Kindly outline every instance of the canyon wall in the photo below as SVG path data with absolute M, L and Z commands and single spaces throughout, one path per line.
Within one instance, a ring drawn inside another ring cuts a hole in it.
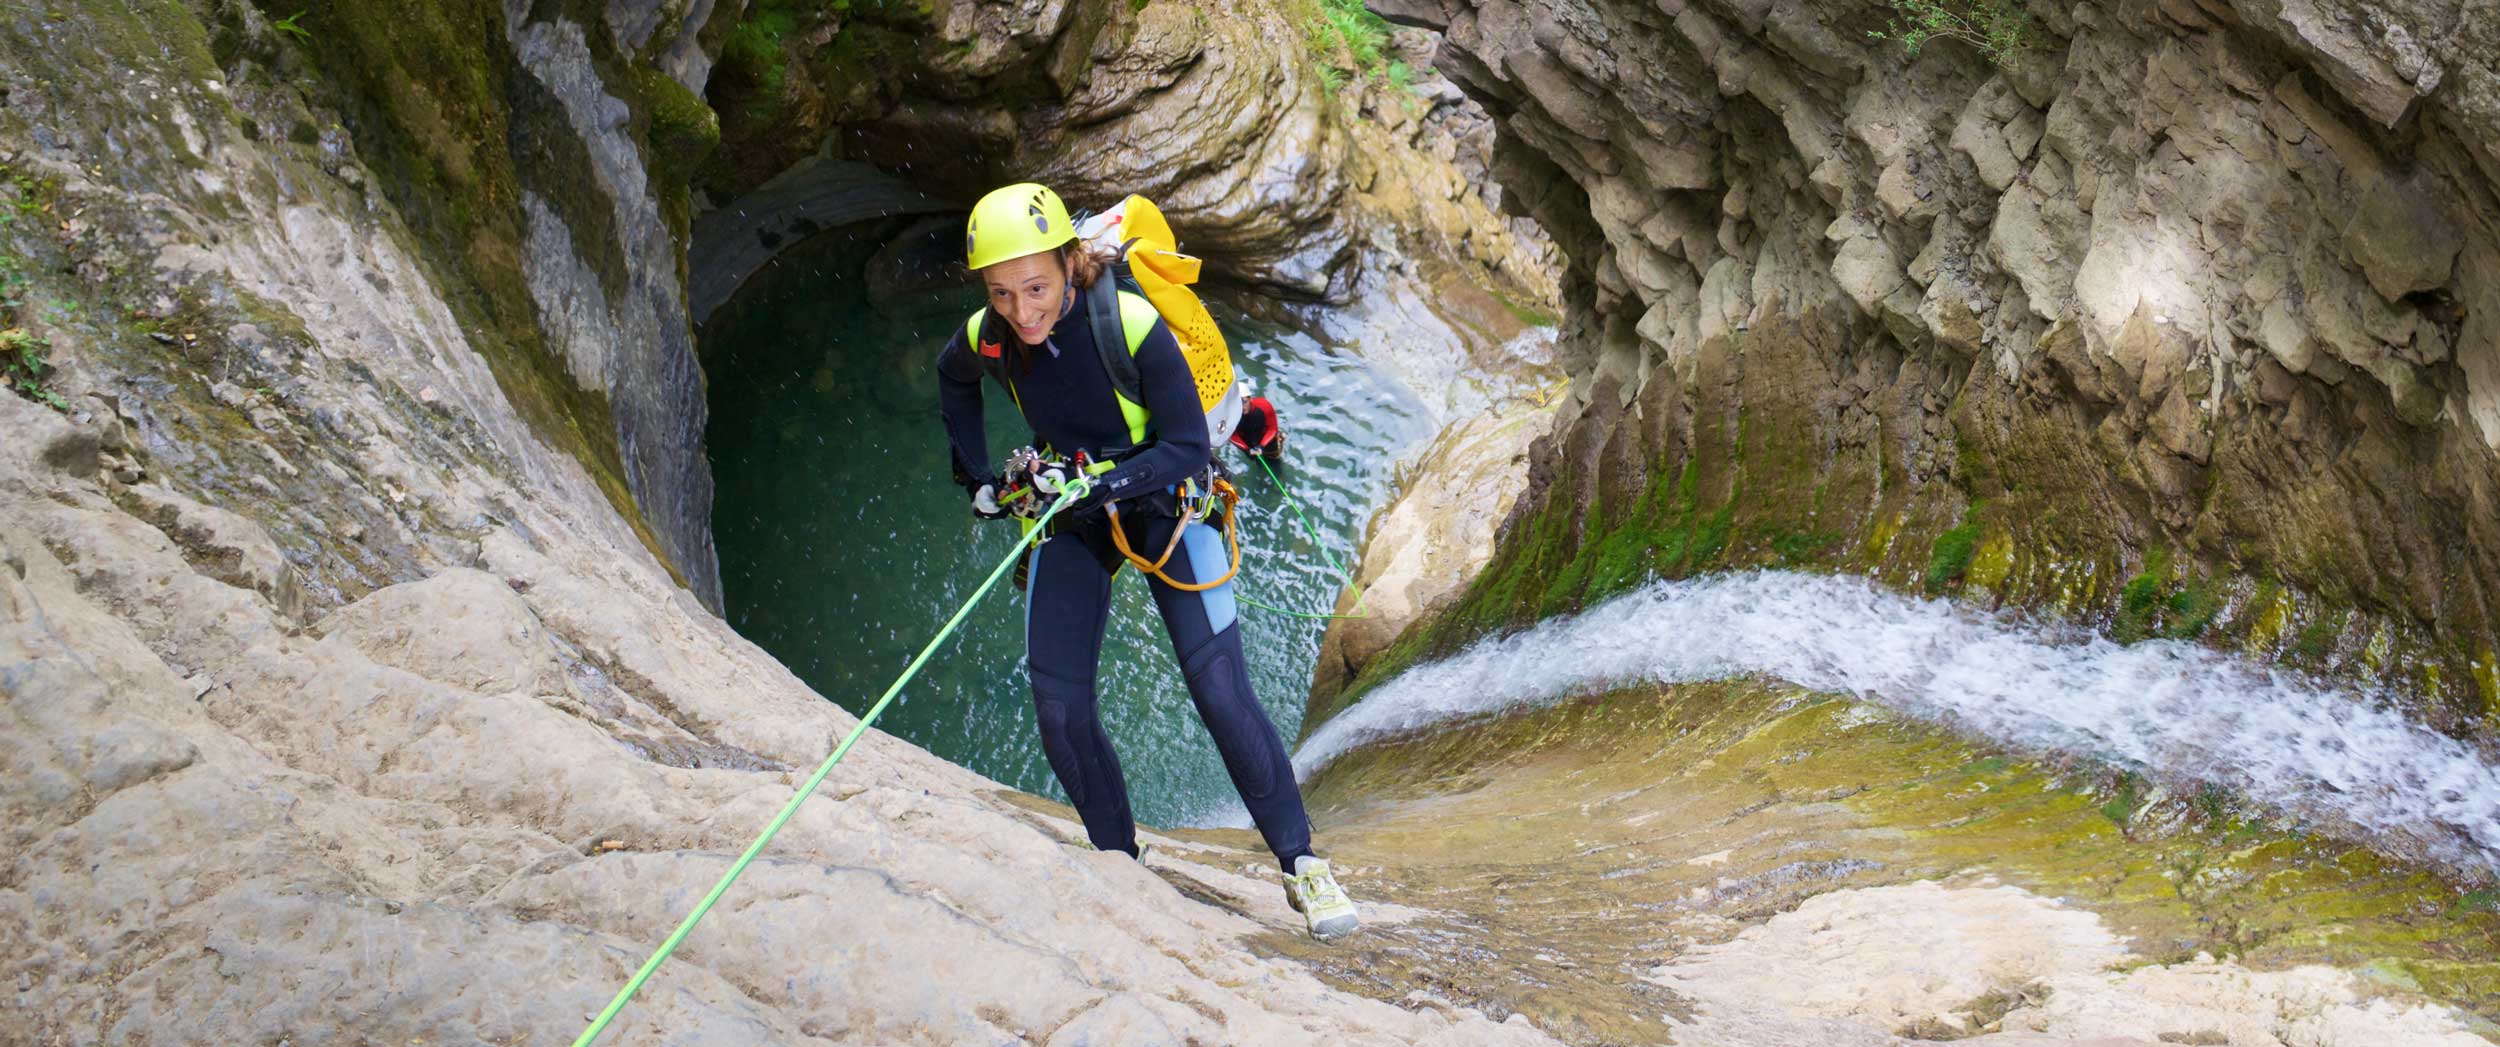
M 2390 684 L 2426 720 L 2458 734 L 2487 733 L 2495 701 L 2493 596 L 2500 591 L 2500 196 L 2500 21 L 2488 3 L 1906 3 L 1383 0 L 1376 10 L 1444 33 L 1441 68 L 1493 113 L 1506 200 L 1536 216 L 1568 256 L 1564 350 L 1578 379 L 1493 562 L 1453 613 L 1402 638 L 1355 686 L 1472 636 L 1582 604 L 1648 576 L 1769 562 L 1875 573 L 1902 587 L 2090 619 L 2120 638 L 2197 637 L 2296 665 Z M 1913 54 L 1900 37 L 1925 9 L 2004 29 L 1993 43 L 1931 38 Z
M 1430 69 L 1432 38 L 1419 32 L 1384 42 L 1372 61 L 1357 60 L 1329 30 L 1318 0 L 1212 4 L 1102 0 L 1025 4 L 970 0 L 921 6 L 790 1 L 756 4 L 728 39 L 708 95 L 721 115 L 723 144 L 697 179 L 704 197 L 722 208 L 719 237 L 741 238 L 765 212 L 747 207 L 749 198 L 782 199 L 812 183 L 853 177 L 841 162 L 868 163 L 961 210 L 994 185 L 1029 179 L 1049 183 L 1077 207 L 1105 207 L 1133 191 L 1157 200 L 1189 250 L 1214 260 L 1213 277 L 1290 299 L 1346 302 L 1367 270 L 1402 270 L 1411 254 L 1449 261 L 1531 305 L 1552 308 L 1554 250 L 1533 224 L 1498 214 L 1500 190 L 1485 176 L 1491 129 L 1483 114 Z M 1385 72 L 1392 58 L 1408 68 L 1396 84 Z

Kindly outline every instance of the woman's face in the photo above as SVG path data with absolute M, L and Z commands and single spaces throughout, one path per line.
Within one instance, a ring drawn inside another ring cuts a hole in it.
M 988 292 L 988 302 L 993 311 L 1009 321 L 1023 345 L 1032 346 L 1043 344 L 1062 310 L 1068 286 L 1066 272 L 1057 252 L 1044 252 L 998 262 L 980 271 Z

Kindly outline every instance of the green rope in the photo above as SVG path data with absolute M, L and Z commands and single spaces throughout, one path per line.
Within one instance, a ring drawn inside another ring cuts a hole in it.
M 1303 512 L 1299 502 L 1262 455 L 1249 455 L 1257 462 L 1279 492 L 1284 495 L 1289 507 L 1299 521 L 1304 533 L 1319 549 L 1333 571 L 1337 572 L 1345 586 L 1352 587 L 1354 583 L 1352 576 L 1336 559 Z M 1327 614 L 1297 611 L 1273 606 L 1244 595 L 1235 597 L 1242 603 L 1274 613 L 1303 618 L 1325 620 L 1351 620 L 1368 618 L 1368 614 L 1362 612 L 1362 604 L 1368 591 L 1357 590 L 1357 599 L 1351 612 L 1344 614 Z
M 1073 481 L 1024 536 L 901 674 L 705 896 L 580 1035 L 572 1047 L 588 1047 L 667 958 L 798 809 L 873 722 L 1025 550 L 1047 521 L 1086 493 L 1087 481 Z

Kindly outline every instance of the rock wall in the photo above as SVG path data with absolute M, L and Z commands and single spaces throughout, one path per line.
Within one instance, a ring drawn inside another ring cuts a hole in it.
M 704 29 L 726 18 L 714 4 L 647 0 L 549 5 L 477 0 L 412 5 L 358 1 L 304 9 L 292 32 L 270 28 L 298 9 L 257 11 L 246 5 L 200 16 L 167 4 L 231 87 L 212 101 L 237 109 L 246 139 L 312 145 L 325 178 L 342 180 L 371 207 L 393 208 L 407 219 L 421 262 L 535 430 L 585 462 L 616 506 L 697 596 L 716 608 L 721 597 L 710 533 L 711 477 L 702 449 L 705 407 L 685 301 L 686 177 L 719 134 L 700 98 Z M 96 26 L 148 15 L 113 4 L 79 5 L 69 23 Z M 122 118 L 108 99 L 82 106 L 99 122 Z M 198 162 L 219 163 L 213 135 Z
M 757 3 L 729 40 L 708 97 L 722 115 L 723 147 L 704 170 L 700 187 L 724 211 L 741 213 L 720 235 L 743 237 L 748 196 L 769 181 L 788 195 L 791 173 L 813 159 L 864 161 L 961 208 L 1002 182 L 1029 178 L 1052 184 L 1076 206 L 1105 206 L 1134 191 L 1162 204 L 1188 249 L 1216 260 L 1220 278 L 1291 298 L 1342 302 L 1354 295 L 1368 257 L 1384 268 L 1421 249 L 1482 270 L 1482 278 L 1535 306 L 1551 307 L 1553 251 L 1533 226 L 1498 214 L 1499 189 L 1463 176 L 1459 155 L 1485 145 L 1481 117 L 1454 112 L 1472 107 L 1428 70 L 1431 42 L 1419 35 L 1398 45 L 1421 71 L 1412 86 L 1367 82 L 1339 89 L 1325 79 L 1305 26 L 1318 4 L 1280 0 L 1243 4 L 1093 0 L 1040 4 L 969 0 L 922 7 L 789 1 Z
M 472 273 L 519 262 L 487 194 L 465 212 L 401 206 L 380 184 L 420 176 L 485 191 L 502 149 L 576 144 L 565 123 L 459 126 L 434 143 L 381 140 L 306 116 L 331 87 L 292 55 L 306 45 L 248 7 L 94 2 L 0 14 L 0 339 L 10 391 L 0 397 L 0 967 L 11 1044 L 564 1042 L 576 1034 L 854 721 L 705 611 L 616 507 L 597 458 L 531 413 L 545 385 L 512 379 L 493 313 Z M 1151 863 L 1090 851 L 1069 814 L 870 733 L 608 1033 L 606 1043 L 1551 1043 L 1531 1028 L 1454 1007 L 1415 1011 L 1325 986 L 1297 963 L 1243 945 L 1299 932 L 1266 858 L 1233 846 L 1151 837 Z M 598 52 L 611 31 L 575 12 L 531 8 L 481 40 Z M 354 40 L 450 46 L 427 10 L 397 11 L 362 39 L 321 7 L 298 27 Z
M 2226 3 L 1944 4 L 1960 14 L 2024 14 L 2022 38 L 1996 55 L 1944 38 L 1906 54 L 1886 5 L 1850 3 L 1381 0 L 1376 10 L 1445 33 L 1440 66 L 1497 119 L 1496 174 L 1568 255 L 1566 346 L 1579 381 L 1495 562 L 1457 617 L 1404 645 L 1410 656 L 1616 590 L 1643 575 L 1767 561 L 1875 571 L 1903 585 L 2092 617 L 2121 637 L 2200 635 L 2304 666 L 2388 681 L 2444 728 L 2483 733 L 2500 698 L 2493 651 L 2500 578 L 2500 195 L 2500 25 L 2485 4 Z
M 1313 695 L 1335 697 L 1362 667 L 1388 647 L 1407 627 L 1449 608 L 1494 555 L 1496 533 L 1525 487 L 1529 445 L 1549 428 L 1557 401 L 1518 400 L 1452 423 L 1414 460 L 1418 463 L 1395 500 L 1374 515 L 1366 531 L 1356 571 L 1331 612 L 1346 617 L 1330 622 L 1313 673 Z M 1305 721 L 1314 725 L 1335 710 L 1325 701 L 1313 701 Z

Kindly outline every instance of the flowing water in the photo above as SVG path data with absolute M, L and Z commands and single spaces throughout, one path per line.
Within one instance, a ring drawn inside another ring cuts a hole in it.
M 1649 585 L 1569 618 L 1554 619 L 1395 677 L 1316 730 L 1294 757 L 1304 777 L 1356 745 L 1437 724 L 1642 683 L 1680 683 L 1760 674 L 1819 691 L 1849 694 L 1998 743 L 2105 759 L 2161 777 L 2219 784 L 2275 810 L 2487 877 L 2500 872 L 2500 768 L 2463 743 L 2413 724 L 2360 696 L 2210 649 L 2167 640 L 2120 646 L 2096 635 L 2021 625 L 1944 602 L 1906 597 L 1854 578 L 1767 571 Z
M 829 699 L 862 712 L 1015 543 L 1014 524 L 975 522 L 949 473 L 931 363 L 939 345 L 979 302 L 976 291 L 874 247 L 883 240 L 854 230 L 781 256 L 708 321 L 703 340 L 712 416 L 707 439 L 718 488 L 714 519 L 730 622 Z M 1341 332 L 1327 344 L 1292 327 L 1253 323 L 1219 307 L 1240 371 L 1277 405 L 1293 442 L 1281 477 L 1315 528 L 1306 536 L 1277 485 L 1244 458 L 1223 452 L 1243 492 L 1241 596 L 1301 612 L 1328 612 L 1340 587 L 1329 558 L 1349 567 L 1364 521 L 1393 490 L 1395 463 L 1434 433 L 1453 402 L 1446 387 L 1417 394 L 1390 369 L 1351 353 Z M 1039 748 L 1022 661 L 1022 596 L 1001 583 L 877 726 L 1013 787 L 1061 797 Z M 1122 570 L 1101 662 L 1102 714 L 1122 760 L 1139 818 L 1153 824 L 1179 824 L 1232 801 L 1229 781 L 1188 700 L 1160 621 L 1135 570 Z M 1325 622 L 1244 607 L 1241 623 L 1252 678 L 1262 701 L 1286 739 L 1297 733 Z M 1011 405 L 993 392 L 986 398 L 994 458 L 1030 439 Z M 959 250 L 959 232 L 942 228 L 932 241 Z

